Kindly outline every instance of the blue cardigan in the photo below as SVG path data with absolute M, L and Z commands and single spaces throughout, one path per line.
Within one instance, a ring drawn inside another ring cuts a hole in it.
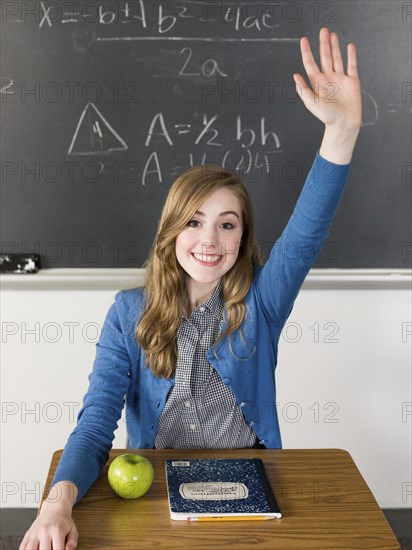
M 241 327 L 245 340 L 245 344 L 237 332 L 221 341 L 217 347 L 218 361 L 209 348 L 207 358 L 233 392 L 249 424 L 266 448 L 282 448 L 276 405 L 275 371 L 280 333 L 292 310 L 294 302 L 308 272 L 321 250 L 342 195 L 350 165 L 339 165 L 322 158 L 318 151 L 292 215 L 282 234 L 274 245 L 265 266 L 255 266 L 253 281 L 245 299 L 246 315 Z M 96 355 L 89 381 L 89 387 L 77 418 L 77 425 L 69 437 L 52 482 L 71 481 L 79 488 L 75 505 L 94 482 L 108 459 L 118 421 L 125 403 L 127 430 L 130 448 L 153 448 L 158 426 L 158 422 L 175 379 L 156 378 L 148 368 L 143 368 L 146 356 L 135 340 L 134 331 L 143 307 L 143 287 L 117 293 L 106 317 L 96 349 Z M 224 318 L 223 330 L 227 326 Z

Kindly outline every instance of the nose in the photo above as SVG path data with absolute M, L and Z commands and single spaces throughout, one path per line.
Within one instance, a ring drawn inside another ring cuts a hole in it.
M 205 228 L 205 230 L 201 237 L 202 241 L 201 243 L 202 247 L 202 254 L 221 254 L 220 250 L 221 248 L 221 244 L 219 241 L 218 230 L 214 227 L 208 227 L 210 228 Z

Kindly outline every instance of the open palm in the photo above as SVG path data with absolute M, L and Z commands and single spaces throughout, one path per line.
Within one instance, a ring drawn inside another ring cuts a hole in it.
M 348 60 L 347 65 L 347 74 L 345 74 L 337 33 L 329 33 L 328 28 L 322 27 L 319 34 L 321 71 L 314 60 L 309 41 L 305 36 L 301 38 L 300 43 L 302 59 L 311 87 L 307 85 L 303 77 L 297 73 L 293 75 L 298 92 L 307 109 L 327 126 L 336 125 L 349 128 L 361 126 L 362 119 L 361 88 L 357 70 L 356 48 L 353 43 L 348 44 L 347 49 Z

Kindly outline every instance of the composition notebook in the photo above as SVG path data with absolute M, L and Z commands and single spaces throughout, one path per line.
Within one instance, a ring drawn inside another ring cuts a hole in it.
M 281 513 L 266 474 L 262 459 L 250 458 L 252 459 L 170 459 L 165 461 L 167 486 L 171 519 L 195 521 L 227 519 L 265 519 L 282 518 Z

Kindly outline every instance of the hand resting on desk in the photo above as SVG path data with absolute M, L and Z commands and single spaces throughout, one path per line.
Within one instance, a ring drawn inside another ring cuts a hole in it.
M 38 516 L 26 533 L 19 547 L 19 550 L 76 550 L 78 543 L 78 531 L 72 517 L 72 513 L 73 503 L 77 495 L 77 488 L 73 483 L 65 482 L 62 484 L 57 484 L 62 492 L 61 497 L 57 500 L 45 500 L 42 505 Z

